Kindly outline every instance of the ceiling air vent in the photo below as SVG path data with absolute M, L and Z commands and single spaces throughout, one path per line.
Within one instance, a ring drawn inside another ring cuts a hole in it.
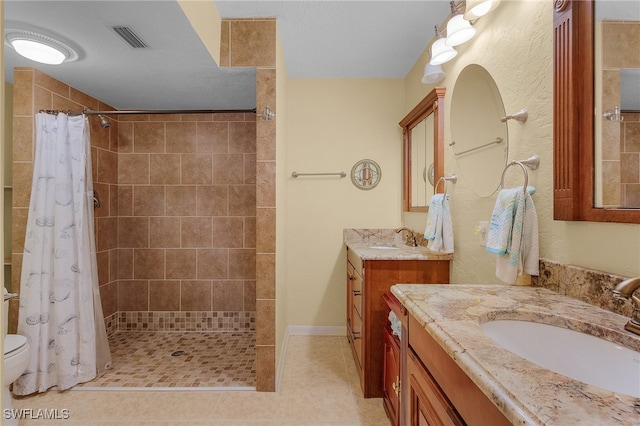
M 149 48 L 149 47 L 130 27 L 124 26 L 111 26 L 112 30 L 122 38 L 127 44 L 136 49 L 140 49 Z

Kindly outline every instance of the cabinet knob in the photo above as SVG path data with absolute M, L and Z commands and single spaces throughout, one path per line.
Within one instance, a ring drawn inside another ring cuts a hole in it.
M 361 291 L 356 290 L 352 290 L 353 296 L 360 296 L 362 294 Z

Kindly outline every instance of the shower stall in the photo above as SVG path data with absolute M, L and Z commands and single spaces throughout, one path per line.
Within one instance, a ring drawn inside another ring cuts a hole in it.
M 98 272 L 102 305 L 113 358 L 113 368 L 101 377 L 82 386 L 125 387 L 229 387 L 252 388 L 256 386 L 256 163 L 256 115 L 254 111 L 110 111 L 96 99 L 62 97 L 56 91 L 60 81 L 49 87 L 33 82 L 53 80 L 36 70 L 15 70 L 15 87 L 32 87 L 36 95 L 32 110 L 63 110 L 88 111 L 90 124 L 95 204 L 95 226 Z M 14 138 L 14 194 L 29 193 L 28 184 L 21 173 L 28 177 L 30 150 Z M 22 230 L 23 200 L 14 195 L 14 277 L 19 269 Z M 20 123 L 20 105 L 14 108 L 14 123 Z

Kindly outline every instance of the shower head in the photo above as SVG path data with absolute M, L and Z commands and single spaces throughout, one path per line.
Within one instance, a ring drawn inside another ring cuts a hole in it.
M 109 128 L 111 125 L 110 121 L 104 116 L 102 114 L 98 114 L 99 120 L 100 118 L 100 123 L 103 128 Z

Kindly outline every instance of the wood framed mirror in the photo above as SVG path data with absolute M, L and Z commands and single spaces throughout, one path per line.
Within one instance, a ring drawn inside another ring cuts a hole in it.
M 403 210 L 410 212 L 427 212 L 431 194 L 438 191 L 431 182 L 437 183 L 444 174 L 444 99 L 446 88 L 436 87 L 405 116 L 399 123 L 403 130 Z M 433 179 L 429 177 L 433 169 Z M 439 188 L 443 190 L 443 184 Z
M 595 92 L 596 87 L 604 85 L 603 66 L 595 61 L 609 55 L 609 46 L 603 42 L 596 55 L 596 0 L 554 0 L 554 96 L 553 132 L 554 178 L 554 219 L 558 220 L 631 223 L 640 223 L 640 205 L 630 205 L 624 202 L 603 202 L 601 192 L 606 191 L 620 191 L 626 178 L 621 177 L 611 186 L 611 180 L 601 171 L 606 167 L 601 159 L 603 148 L 595 143 L 602 137 L 595 132 L 602 129 L 604 125 L 599 121 L 607 119 L 605 112 L 598 109 L 610 109 L 607 105 L 598 106 L 606 90 Z M 619 136 L 617 149 L 613 155 L 619 155 L 617 175 L 622 176 L 629 171 L 624 162 L 626 153 L 622 152 Z M 617 2 L 633 7 L 633 2 Z M 637 46 L 628 52 L 637 52 Z M 596 193 L 597 186 L 604 190 Z M 636 188 L 640 190 L 640 177 Z M 598 37 L 602 38 L 602 33 L 598 31 Z

